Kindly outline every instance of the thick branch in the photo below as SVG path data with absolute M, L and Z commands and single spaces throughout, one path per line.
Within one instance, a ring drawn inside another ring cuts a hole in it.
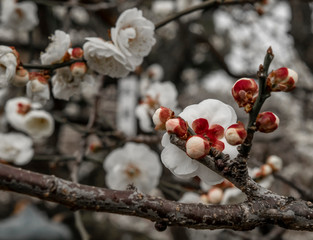
M 56 202 L 75 210 L 81 209 L 86 210 L 106 212 L 137 216 L 149 219 L 158 223 L 170 226 L 181 226 L 199 229 L 214 229 L 225 228 L 237 230 L 249 230 L 261 225 L 271 223 L 290 229 L 313 231 L 313 203 L 300 200 L 287 199 L 276 195 L 270 200 L 267 198 L 235 205 L 215 205 L 193 204 L 184 204 L 171 201 L 156 197 L 145 195 L 132 190 L 123 191 L 119 191 L 78 184 L 55 177 L 32 172 L 12 167 L 4 164 L 0 164 L 0 190 L 12 191 L 39 198 L 44 200 Z

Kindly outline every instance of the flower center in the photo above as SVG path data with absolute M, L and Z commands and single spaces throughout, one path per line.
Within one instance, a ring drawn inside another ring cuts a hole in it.
M 223 151 L 225 147 L 223 142 L 222 142 L 218 140 L 224 137 L 224 128 L 221 126 L 217 124 L 213 124 L 211 127 L 206 119 L 202 118 L 197 118 L 199 119 L 194 120 L 192 124 L 192 129 L 194 130 L 196 134 L 206 138 L 210 142 L 211 146 L 219 150 L 219 151 Z
M 17 104 L 17 113 L 23 115 L 27 114 L 30 110 L 31 108 L 30 104 L 24 104 L 20 102 L 20 103 Z
M 125 171 L 124 171 L 129 179 L 133 179 L 138 177 L 141 173 L 138 167 L 131 163 L 129 163 L 126 168 Z

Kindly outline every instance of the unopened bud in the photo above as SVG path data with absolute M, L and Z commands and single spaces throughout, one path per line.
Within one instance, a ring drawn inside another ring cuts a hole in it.
M 280 171 L 282 169 L 283 163 L 281 158 L 275 155 L 272 155 L 267 158 L 266 162 L 273 170 L 274 171 Z
M 186 152 L 188 156 L 194 159 L 200 159 L 207 155 L 209 153 L 210 149 L 210 142 L 205 138 L 201 136 L 197 135 L 193 136 L 192 136 L 187 140 L 186 145 Z
M 257 116 L 256 123 L 257 130 L 261 132 L 268 133 L 272 132 L 278 128 L 279 124 L 279 119 L 274 113 L 270 112 L 264 112 L 262 113 L 261 113 Z
M 82 58 L 84 53 L 83 49 L 79 47 L 75 48 L 73 48 L 71 52 L 71 54 L 70 52 L 72 58 L 77 59 Z
M 259 178 L 265 177 L 271 174 L 272 174 L 273 170 L 272 168 L 269 164 L 265 164 L 261 166 L 259 171 L 257 172 L 255 176 Z
M 31 90 L 33 93 L 38 92 L 45 91 L 43 90 L 47 87 L 48 83 L 47 79 L 40 73 L 36 72 L 32 72 L 28 74 L 31 82 Z
M 216 204 L 220 203 L 222 201 L 223 195 L 223 191 L 222 189 L 217 187 L 214 187 L 212 188 L 208 191 L 207 196 L 209 203 Z
M 20 87 L 24 87 L 27 83 L 29 80 L 29 72 L 27 70 L 20 66 L 16 71 L 16 73 L 13 79 L 12 80 L 12 84 L 15 86 Z
M 226 141 L 231 145 L 235 145 L 242 144 L 247 136 L 247 132 L 246 132 L 244 124 L 242 122 L 238 122 L 238 123 L 232 125 L 226 130 L 225 135 Z
M 85 63 L 83 62 L 76 62 L 72 64 L 71 64 L 70 68 L 71 72 L 74 77 L 82 77 L 87 71 L 87 67 Z
M 275 92 L 280 91 L 288 92 L 294 89 L 298 80 L 298 75 L 295 71 L 285 67 L 282 67 L 270 73 L 267 79 L 267 85 L 270 90 Z
M 250 112 L 258 95 L 258 86 L 254 79 L 240 78 L 242 79 L 237 80 L 235 84 L 233 85 L 232 90 L 232 94 L 239 107 L 244 107 L 244 108 L 246 112 Z
M 167 120 L 165 126 L 168 133 L 172 133 L 176 134 L 179 138 L 184 139 L 188 138 L 187 137 L 188 127 L 186 122 L 181 118 L 178 117 L 176 118 L 169 119 L 168 122 Z
M 154 128 L 157 130 L 165 130 L 165 125 L 166 121 L 174 117 L 174 113 L 171 109 L 167 108 L 161 106 L 161 107 L 156 110 L 152 118 L 153 122 L 154 123 L 156 127 Z

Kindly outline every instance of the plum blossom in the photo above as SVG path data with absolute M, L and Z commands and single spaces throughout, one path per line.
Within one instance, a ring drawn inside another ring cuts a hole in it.
M 14 78 L 16 70 L 17 64 L 17 59 L 14 53 L 12 48 L 6 46 L 0 45 L 0 88 L 6 87 L 10 81 Z
M 4 160 L 8 162 L 12 162 L 17 165 L 24 165 L 28 163 L 32 158 L 34 152 L 32 148 L 32 143 L 33 145 L 32 139 L 22 134 L 18 133 L 8 133 L 6 134 L 0 133 L 0 159 Z
M 33 72 L 29 74 L 30 76 L 30 81 L 27 82 L 26 88 L 27 96 L 33 100 L 33 101 L 38 102 L 42 104 L 46 104 L 46 103 L 50 98 L 50 93 L 49 86 L 48 82 L 44 76 L 38 73 L 34 72 Z
M 90 74 L 86 74 L 82 76 L 73 76 L 71 71 L 69 67 L 64 67 L 56 70 L 56 74 L 53 76 L 51 81 L 53 86 L 52 88 L 53 96 L 58 99 L 69 100 L 69 98 L 73 96 L 74 95 L 81 93 L 82 89 L 89 86 L 90 85 L 94 84 L 95 80 L 93 76 Z
M 6 117 L 9 123 L 16 129 L 24 132 L 31 136 L 31 137 L 36 138 L 49 137 L 53 133 L 54 129 L 54 121 L 51 115 L 47 112 L 43 110 L 34 110 L 36 105 L 31 103 L 30 99 L 23 97 L 17 97 L 19 98 L 14 98 L 7 101 L 5 108 Z
M 130 143 L 126 143 L 126 145 L 111 152 L 106 158 L 103 165 L 107 173 L 106 176 L 106 182 L 109 187 L 113 189 L 121 190 L 125 190 L 129 184 L 134 184 L 138 189 L 140 191 L 144 193 L 148 193 L 156 187 L 159 181 L 162 169 L 159 159 L 158 155 L 154 152 L 147 146 L 144 144 Z
M 31 110 L 25 117 L 24 127 L 23 131 L 30 135 L 31 137 L 36 138 L 40 138 L 47 137 L 51 136 L 54 130 L 54 121 L 51 115 L 47 112 L 43 110 Z
M 51 42 L 46 49 L 44 53 L 41 53 L 40 59 L 42 64 L 47 65 L 52 64 L 59 63 L 63 62 L 65 58 L 69 55 L 68 52 L 69 47 L 70 49 L 71 43 L 70 36 L 64 32 L 60 30 L 56 30 L 54 34 L 54 35 L 51 36 Z
M 120 15 L 116 23 L 115 28 L 111 28 L 111 35 L 113 43 L 115 44 L 126 57 L 128 64 L 127 69 L 131 71 L 135 70 L 136 67 L 142 63 L 144 57 L 148 55 L 156 41 L 154 37 L 154 24 L 142 16 L 142 11 L 135 8 L 124 11 L 121 15 Z
M 37 6 L 34 2 L 28 1 L 21 2 L 17 2 L 13 0 L 2 0 L 1 10 L 2 10 L 0 15 L 1 17 L 1 21 L 4 27 L 13 29 L 17 31 L 30 31 L 35 27 L 38 25 L 39 21 L 37 15 Z
M 161 154 L 161 158 L 163 163 L 172 173 L 178 177 L 187 178 L 198 176 L 206 183 L 212 185 L 221 182 L 223 178 L 201 164 L 187 156 L 186 153 L 174 145 L 170 143 L 169 134 L 165 133 L 162 139 L 162 145 L 164 148 Z M 225 104 L 218 100 L 212 99 L 208 99 L 196 104 L 186 107 L 179 116 L 188 122 L 189 126 L 192 126 L 192 124 L 195 120 L 200 118 L 208 121 L 209 126 L 219 126 L 225 129 L 232 124 L 236 122 L 237 117 L 235 112 L 231 106 Z M 237 154 L 236 147 L 229 145 L 226 141 L 224 136 L 217 140 L 219 146 L 223 146 L 224 148 L 223 152 L 230 155 L 233 159 Z
M 26 114 L 31 110 L 31 103 L 30 99 L 23 97 L 19 97 L 10 99 L 6 102 L 5 109 L 6 117 L 11 126 L 15 128 L 17 130 L 23 131 L 24 127 L 24 123 Z
M 152 122 L 152 117 L 156 109 L 160 107 L 160 106 L 169 108 L 176 111 L 177 103 L 177 96 L 178 94 L 176 88 L 172 82 L 167 81 L 162 83 L 158 82 L 152 83 L 146 91 L 145 96 L 140 104 L 136 108 L 136 115 L 139 120 L 139 124 L 141 129 L 146 132 L 150 132 L 153 131 Z
M 124 77 L 130 72 L 126 68 L 126 61 L 125 57 L 119 49 L 111 42 L 105 41 L 99 38 L 93 37 L 89 37 L 91 38 L 86 38 L 87 42 L 83 46 L 84 54 L 84 58 L 86 59 L 88 67 L 97 72 L 101 74 L 107 75 L 114 78 L 120 77 Z

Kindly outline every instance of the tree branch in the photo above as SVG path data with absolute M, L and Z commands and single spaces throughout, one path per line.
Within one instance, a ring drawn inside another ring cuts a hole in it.
M 275 224 L 288 229 L 313 231 L 313 203 L 282 197 L 278 195 L 268 196 L 264 198 L 234 205 L 219 205 L 187 204 L 179 203 L 139 193 L 133 190 L 119 191 L 78 184 L 55 177 L 16 168 L 8 165 L 0 164 L 0 189 L 20 193 L 39 198 L 44 200 L 56 202 L 75 210 L 85 210 L 106 212 L 137 216 L 149 219 L 160 224 L 171 226 L 180 226 L 201 229 L 217 229 L 224 228 L 236 230 L 249 230 L 268 223 Z

